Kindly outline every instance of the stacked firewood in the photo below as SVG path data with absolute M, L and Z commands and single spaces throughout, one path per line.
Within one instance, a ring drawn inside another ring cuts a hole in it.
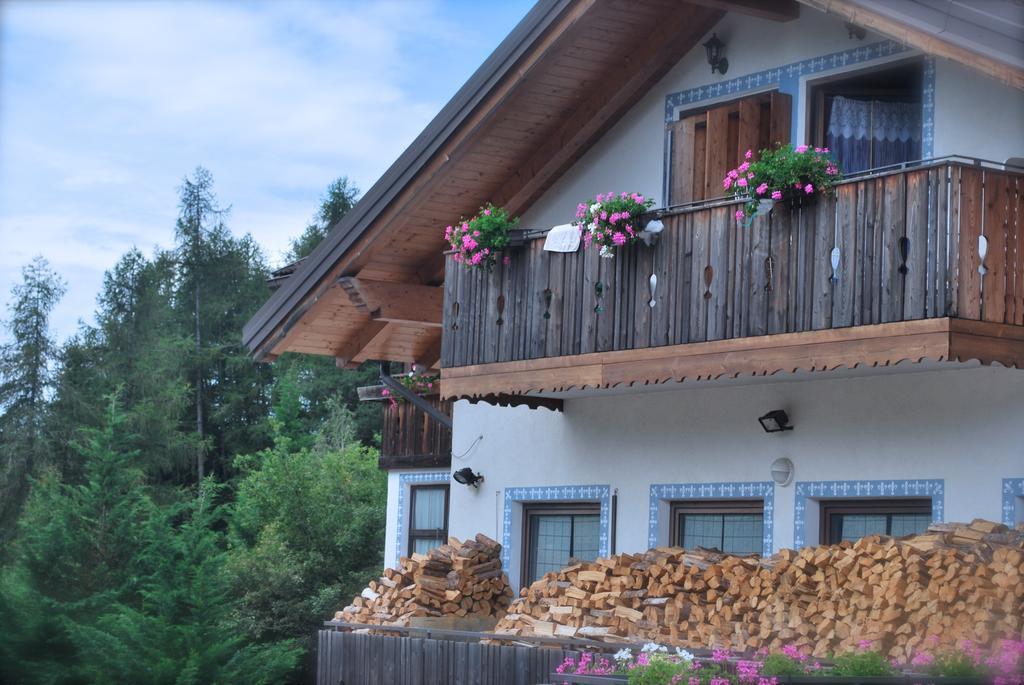
M 502 568 L 500 544 L 485 535 L 479 534 L 472 540 L 461 541 L 453 537 L 449 538 L 448 543 L 425 554 L 416 553 L 400 559 L 398 568 L 386 569 L 383 576 L 373 582 L 349 605 L 335 615 L 335 619 L 353 623 L 381 625 L 407 625 L 414 617 L 487 617 L 503 615 L 512 599 L 513 594 Z
M 740 651 L 777 650 L 788 644 L 819 657 L 856 648 L 864 639 L 894 659 L 906 659 L 930 636 L 937 636 L 941 645 L 950 646 L 963 638 L 987 645 L 1003 638 L 1021 639 L 1024 634 L 1024 525 L 1010 531 L 1005 525 L 978 520 L 970 524 L 936 524 L 922 535 L 898 539 L 870 536 L 851 543 L 782 551 L 768 559 L 724 555 L 714 551 L 658 548 L 643 554 L 625 554 L 574 565 L 549 574 L 522 591 L 496 629 L 497 634 L 579 637 L 619 643 L 649 641 L 690 648 L 725 647 Z

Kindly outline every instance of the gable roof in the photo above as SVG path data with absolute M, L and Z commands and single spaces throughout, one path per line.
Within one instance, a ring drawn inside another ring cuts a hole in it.
M 242 338 L 258 360 L 271 360 L 284 350 L 336 356 L 340 364 L 354 364 L 370 358 L 436 364 L 442 331 L 434 321 L 392 320 L 341 283 L 357 276 L 368 281 L 407 284 L 412 288 L 435 287 L 444 279 L 439 227 L 491 200 L 519 214 L 595 142 L 729 10 L 786 20 L 797 16 L 796 0 L 540 0 L 418 137 L 309 256 L 300 263 L 245 326 Z M 1024 71 L 993 56 L 980 54 L 946 24 L 945 32 L 884 10 L 876 0 L 799 0 L 803 4 L 828 11 L 929 52 L 956 59 L 1023 89 Z M 893 4 L 933 4 L 933 0 L 893 0 Z

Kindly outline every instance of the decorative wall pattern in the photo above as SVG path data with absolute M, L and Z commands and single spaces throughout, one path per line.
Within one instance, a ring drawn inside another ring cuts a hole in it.
M 770 556 L 772 552 L 774 511 L 774 483 L 770 481 L 751 482 L 684 483 L 678 484 L 652 484 L 650 489 L 649 508 L 649 529 L 648 548 L 657 547 L 659 538 L 659 506 L 662 501 L 674 501 L 704 499 L 762 499 L 764 503 L 763 548 L 763 556 Z
M 583 501 L 600 503 L 600 527 L 599 556 L 609 556 L 611 533 L 611 489 L 609 485 L 566 485 L 561 486 L 515 487 L 505 489 L 503 513 L 502 544 L 502 562 L 506 572 L 510 574 L 512 534 L 512 509 L 514 503 L 557 502 L 576 502 Z
M 397 566 L 399 559 L 403 554 L 407 542 L 404 537 L 406 520 L 405 505 L 407 495 L 411 485 L 449 483 L 451 476 L 448 471 L 442 472 L 429 472 L 407 473 L 399 474 L 399 482 L 397 512 L 397 537 L 393 565 Z
M 891 40 L 882 41 L 778 66 L 752 73 L 668 94 L 665 101 L 665 122 L 674 121 L 677 108 L 687 108 L 699 105 L 705 101 L 736 96 L 750 92 L 777 89 L 793 97 L 795 111 L 804 104 L 799 101 L 800 79 L 805 76 L 846 68 L 850 66 L 890 57 L 911 50 L 906 46 Z M 933 156 L 935 65 L 934 58 L 926 58 L 924 64 L 922 102 L 922 159 L 929 159 Z M 796 116 L 793 116 L 792 140 L 797 141 Z
M 1002 480 L 1002 523 L 1013 527 L 1016 523 L 1015 517 L 1016 511 L 1016 499 L 1024 496 L 1024 478 Z
M 808 544 L 806 536 L 807 499 L 840 499 L 894 497 L 930 497 L 932 501 L 932 513 L 933 521 L 944 521 L 944 479 L 919 479 L 917 480 L 858 480 L 836 481 L 813 481 L 797 482 L 795 486 L 794 547 L 798 549 Z

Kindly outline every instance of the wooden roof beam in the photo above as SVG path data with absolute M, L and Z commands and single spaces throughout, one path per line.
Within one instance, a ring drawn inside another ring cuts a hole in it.
M 743 14 L 778 22 L 787 22 L 799 18 L 799 3 L 795 0 L 688 0 L 691 4 L 723 10 L 739 14 Z
M 367 279 L 356 277 L 343 277 L 338 280 L 339 285 L 345 290 L 353 304 L 359 309 L 368 313 L 374 321 L 440 328 L 442 324 L 443 292 L 440 287 Z
M 364 349 L 388 336 L 388 322 L 371 320 L 356 332 L 354 336 L 350 338 L 337 349 L 333 353 L 338 368 L 351 368 L 358 365 L 357 358 Z

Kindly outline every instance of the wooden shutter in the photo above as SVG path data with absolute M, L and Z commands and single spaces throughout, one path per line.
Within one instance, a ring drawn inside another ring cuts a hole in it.
M 759 150 L 787 143 L 790 139 L 791 96 L 775 91 L 753 96 L 721 105 L 700 113 L 687 116 L 668 124 L 669 146 L 669 206 L 723 196 L 721 181 L 727 171 L 741 163 L 746 150 L 753 150 L 756 156 Z

